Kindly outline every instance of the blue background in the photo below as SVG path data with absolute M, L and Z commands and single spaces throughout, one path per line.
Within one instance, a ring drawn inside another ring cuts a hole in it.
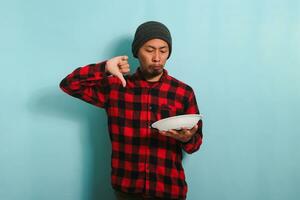
M 110 146 L 104 111 L 66 95 L 59 90 L 58 85 L 62 78 L 76 68 L 83 65 L 98 62 L 119 55 L 128 54 L 133 70 L 138 62 L 132 58 L 130 46 L 135 29 L 140 23 L 150 20 L 157 20 L 166 24 L 172 32 L 173 40 L 173 53 L 166 66 L 171 75 L 191 85 L 194 89 L 201 112 L 205 115 L 204 126 L 204 142 L 201 150 L 196 153 L 185 157 L 184 162 L 189 187 L 188 200 L 241 200 L 300 200 L 300 155 L 299 151 L 300 131 L 299 125 L 300 77 L 300 2 L 296 0 L 196 0 L 179 1 L 145 0 L 115 1 L 93 0 L 88 1 L 70 0 L 53 0 L 49 1 L 35 0 L 12 0 L 0 2 L 0 59 L 1 63 L 0 162 L 0 200 L 79 200 L 114 199 L 110 183 Z

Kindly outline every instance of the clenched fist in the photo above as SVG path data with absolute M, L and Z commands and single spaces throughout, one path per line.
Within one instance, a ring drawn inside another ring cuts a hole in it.
M 107 72 L 108 72 L 112 75 L 118 77 L 121 81 L 124 88 L 126 85 L 126 81 L 123 76 L 125 74 L 127 74 L 130 70 L 128 60 L 128 56 L 127 56 L 123 55 L 125 56 L 120 56 L 114 57 L 107 61 L 106 64 L 105 68 Z

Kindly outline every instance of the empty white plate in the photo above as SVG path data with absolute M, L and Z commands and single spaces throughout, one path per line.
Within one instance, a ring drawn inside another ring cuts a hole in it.
M 152 127 L 157 129 L 161 131 L 165 131 L 173 129 L 179 130 L 183 127 L 190 129 L 196 125 L 199 120 L 203 118 L 203 115 L 199 114 L 188 114 L 184 115 L 180 115 L 162 119 L 153 123 L 152 126 Z

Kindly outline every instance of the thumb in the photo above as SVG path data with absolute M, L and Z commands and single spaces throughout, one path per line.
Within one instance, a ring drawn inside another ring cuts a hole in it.
M 117 73 L 116 76 L 117 77 L 121 80 L 123 87 L 126 87 L 126 81 L 122 73 Z
M 128 56 L 126 55 L 122 55 L 124 56 L 120 56 L 121 60 L 128 60 Z
M 198 129 L 198 125 L 196 124 L 191 130 L 192 133 L 195 133 Z

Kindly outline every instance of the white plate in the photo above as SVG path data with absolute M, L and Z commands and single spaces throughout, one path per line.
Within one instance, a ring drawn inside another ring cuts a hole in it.
M 153 123 L 151 126 L 161 131 L 165 131 L 173 129 L 179 130 L 183 127 L 185 127 L 189 129 L 193 127 L 197 124 L 199 120 L 203 118 L 203 115 L 199 114 L 188 114 L 184 115 L 180 115 L 162 119 Z

